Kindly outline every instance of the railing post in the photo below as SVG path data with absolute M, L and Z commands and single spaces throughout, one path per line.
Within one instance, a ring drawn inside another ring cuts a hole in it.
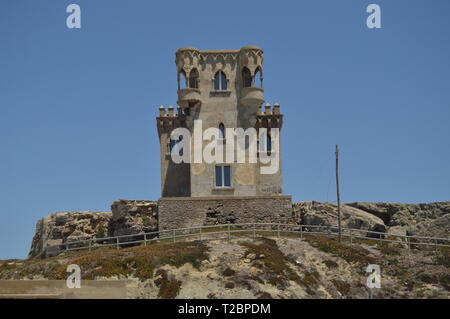
M 229 224 L 228 226 L 228 241 L 232 240 L 231 239 L 231 228 Z
M 144 236 L 144 246 L 147 246 L 147 237 L 145 233 Z
M 119 241 L 119 237 L 116 237 L 116 248 L 119 249 L 120 249 Z
M 277 227 L 277 236 L 279 239 L 280 235 L 280 224 L 278 224 Z

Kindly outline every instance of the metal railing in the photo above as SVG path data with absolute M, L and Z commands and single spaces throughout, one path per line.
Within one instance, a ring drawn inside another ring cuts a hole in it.
M 292 236 L 302 238 L 306 235 L 313 235 L 325 237 L 338 237 L 338 227 L 334 226 L 308 225 L 285 224 L 275 223 L 243 223 L 239 224 L 227 224 L 192 227 L 157 231 L 145 233 L 124 235 L 111 237 L 95 238 L 83 240 L 66 242 L 58 245 L 45 247 L 41 253 L 35 258 L 57 255 L 65 251 L 89 250 L 102 247 L 114 247 L 118 249 L 141 244 L 147 245 L 153 242 L 162 241 L 176 242 L 179 238 L 204 241 L 205 240 L 225 239 L 230 240 L 232 236 L 246 236 L 257 237 L 257 235 L 262 235 L 266 237 L 271 237 Z M 399 235 L 361 229 L 350 228 L 342 227 L 342 238 L 348 238 L 351 245 L 357 240 L 370 240 L 399 243 L 408 248 L 423 246 L 442 247 L 450 247 L 450 238 Z

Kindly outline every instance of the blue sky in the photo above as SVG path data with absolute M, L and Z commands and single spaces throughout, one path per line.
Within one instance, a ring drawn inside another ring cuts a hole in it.
M 341 150 L 341 197 L 343 202 L 360 201 L 406 202 L 411 203 L 450 200 L 450 17 L 450 0 L 399 0 L 227 1 L 222 5 L 214 1 L 169 1 L 5 0 L 0 2 L 0 178 L 0 259 L 26 257 L 37 220 L 52 212 L 78 210 L 109 211 L 111 203 L 117 199 L 157 199 L 160 194 L 159 148 L 155 120 L 159 105 L 175 105 L 177 84 L 174 54 L 178 47 L 192 46 L 202 49 L 236 49 L 248 45 L 258 45 L 265 50 L 264 84 L 266 101 L 272 104 L 278 101 L 285 116 L 283 132 L 283 157 L 284 191 L 296 200 L 335 201 L 333 146 L 338 142 Z M 382 29 L 371 30 L 366 27 L 366 6 L 371 3 L 380 4 L 382 12 Z M 71 3 L 79 4 L 82 11 L 82 28 L 74 31 L 66 27 L 66 7 Z

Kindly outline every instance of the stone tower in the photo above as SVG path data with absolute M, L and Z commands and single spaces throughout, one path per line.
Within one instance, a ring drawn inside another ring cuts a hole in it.
M 259 161 L 255 163 L 211 163 L 173 163 L 169 152 L 176 143 L 169 135 L 176 128 L 186 128 L 194 135 L 194 120 L 202 120 L 202 130 L 212 127 L 218 128 L 224 134 L 220 137 L 225 141 L 226 136 L 225 132 L 229 129 L 241 128 L 245 129 L 253 128 L 259 133 L 261 128 L 275 128 L 282 129 L 282 117 L 278 103 L 271 106 L 264 103 L 263 74 L 263 49 L 253 46 L 249 46 L 236 50 L 200 50 L 191 47 L 181 48 L 176 53 L 176 61 L 178 85 L 178 106 L 160 107 L 159 115 L 156 119 L 160 143 L 161 165 L 161 180 L 162 198 L 181 197 L 248 196 L 270 196 L 282 194 L 281 150 L 278 146 L 278 171 L 272 174 L 261 174 L 260 168 L 265 165 Z M 264 142 L 266 149 L 272 142 L 269 132 Z M 258 136 L 258 146 L 262 143 Z M 202 142 L 204 147 L 208 142 Z

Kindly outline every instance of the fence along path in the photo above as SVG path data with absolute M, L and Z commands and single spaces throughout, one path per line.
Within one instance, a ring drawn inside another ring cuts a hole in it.
M 338 227 L 334 226 L 308 225 L 285 224 L 273 223 L 243 223 L 239 224 L 226 224 L 206 226 L 200 226 L 168 230 L 163 230 L 152 232 L 91 239 L 67 242 L 57 245 L 45 247 L 41 253 L 35 258 L 54 256 L 66 251 L 88 250 L 103 247 L 114 247 L 118 249 L 135 245 L 142 244 L 146 245 L 152 242 L 159 241 L 168 241 L 175 242 L 179 239 L 190 240 L 206 240 L 225 239 L 230 240 L 232 236 L 249 236 L 254 237 L 258 236 L 274 237 L 291 236 L 302 238 L 305 234 L 326 237 L 338 237 Z M 401 243 L 407 248 L 423 246 L 440 247 L 450 247 L 450 238 L 398 235 L 381 232 L 342 227 L 342 237 L 349 239 L 350 245 L 355 240 L 362 239 L 388 242 Z

